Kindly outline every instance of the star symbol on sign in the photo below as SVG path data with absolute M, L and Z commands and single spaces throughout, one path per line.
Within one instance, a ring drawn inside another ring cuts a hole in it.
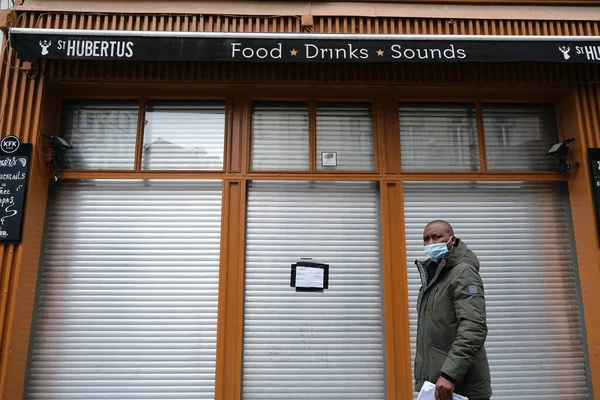
M 292 49 L 291 52 L 290 50 L 291 56 L 296 56 L 298 52 L 296 49 Z
M 379 56 L 383 56 L 384 55 L 384 51 L 380 49 L 377 51 L 377 55 Z

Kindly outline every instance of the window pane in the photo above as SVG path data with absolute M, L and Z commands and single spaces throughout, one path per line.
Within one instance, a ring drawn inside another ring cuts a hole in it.
M 553 105 L 511 104 L 484 104 L 483 113 L 488 169 L 496 171 L 550 171 L 556 169 L 557 160 L 546 155 L 550 147 L 558 141 L 558 136 Z
M 317 147 L 317 170 L 343 170 L 374 171 L 374 151 L 372 125 L 372 107 L 370 103 L 318 103 L 316 113 Z M 327 153 L 335 153 L 336 166 L 322 166 L 322 152 Z
M 92 101 L 74 101 L 65 103 L 63 114 L 62 137 L 72 144 L 73 149 L 67 151 L 62 155 L 61 168 L 66 169 L 106 169 L 133 170 L 134 164 L 138 111 L 138 101 L 132 101 L 94 100 Z
M 225 103 L 221 101 L 215 102 L 182 102 L 178 101 L 166 102 L 149 102 L 147 106 L 146 121 L 142 159 L 142 169 L 175 170 L 223 170 L 225 124 Z
M 427 103 L 400 103 L 399 110 L 402 167 L 403 171 L 439 171 L 443 172 L 466 171 L 479 171 L 480 165 L 475 109 L 473 104 Z
M 309 112 L 308 103 L 304 102 L 254 102 L 252 125 L 252 143 L 251 170 L 292 170 L 305 171 L 309 169 L 308 157 L 309 153 Z

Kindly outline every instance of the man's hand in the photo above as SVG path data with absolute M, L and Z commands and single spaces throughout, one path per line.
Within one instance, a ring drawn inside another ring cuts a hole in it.
M 455 384 L 448 380 L 443 377 L 439 377 L 436 384 L 435 395 L 436 400 L 452 400 L 453 391 L 454 391 Z

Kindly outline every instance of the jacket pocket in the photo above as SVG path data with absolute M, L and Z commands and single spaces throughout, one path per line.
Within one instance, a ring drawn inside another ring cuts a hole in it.
M 435 383 L 439 377 L 441 373 L 441 369 L 443 365 L 447 358 L 448 353 L 438 348 L 433 345 L 429 345 L 429 353 L 427 369 L 429 381 Z
M 455 389 L 457 393 L 465 393 L 471 397 L 490 397 L 491 392 L 490 383 L 490 376 L 489 367 L 487 361 L 487 356 L 484 349 L 478 355 L 469 369 L 464 376 L 462 382 L 459 383 Z

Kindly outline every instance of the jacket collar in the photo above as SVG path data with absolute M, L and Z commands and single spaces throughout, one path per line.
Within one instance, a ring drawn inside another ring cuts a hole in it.
M 465 243 L 461 240 L 457 238 L 456 241 L 456 245 L 448 252 L 444 258 L 446 262 L 446 266 L 451 268 L 457 265 L 465 255 L 468 249 Z

